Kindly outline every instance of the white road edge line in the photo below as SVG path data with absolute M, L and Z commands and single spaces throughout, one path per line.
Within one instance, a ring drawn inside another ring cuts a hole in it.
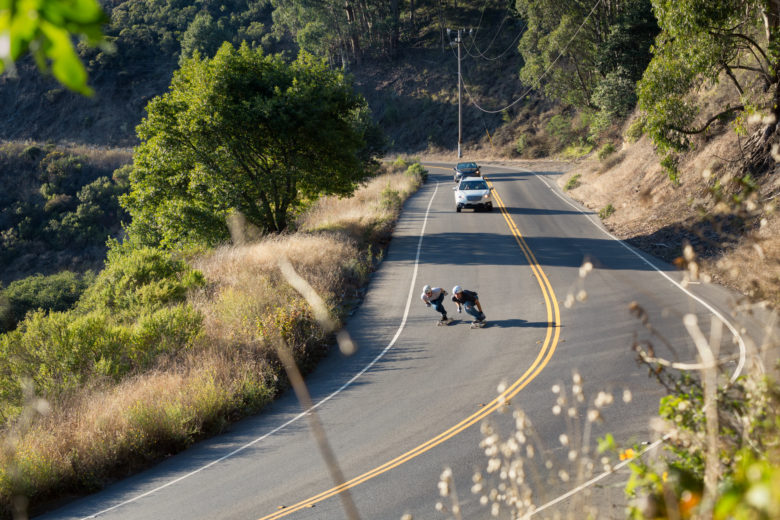
M 661 270 L 654 264 L 623 241 L 616 237 L 608 231 L 599 223 L 595 222 L 591 216 L 564 197 L 542 177 L 536 175 L 533 171 L 517 167 L 519 169 L 531 174 L 545 184 L 551 192 L 571 207 L 587 218 L 592 224 L 609 237 L 617 242 L 652 268 L 690 297 L 698 302 L 724 323 L 738 341 L 740 349 L 740 360 L 730 382 L 734 382 L 741 372 L 745 362 L 746 348 L 742 337 L 731 323 L 722 316 L 719 312 L 706 302 L 692 293 Z M 604 472 L 546 503 L 523 516 L 523 519 L 529 518 L 569 498 L 628 465 L 632 458 L 619 463 L 609 471 Z M 636 458 L 640 457 L 661 445 L 668 435 L 648 445 Z
M 395 334 L 389 344 L 368 364 L 364 368 L 331 394 L 321 400 L 310 408 L 304 411 L 267 433 L 237 448 L 225 455 L 203 466 L 164 484 L 106 509 L 83 518 L 82 520 L 91 519 L 112 511 L 146 497 L 186 479 L 211 467 L 239 453 L 274 434 L 304 417 L 313 410 L 318 408 L 353 384 L 361 376 L 375 365 L 394 345 L 405 327 L 410 309 L 417 277 L 423 239 L 432 203 L 438 191 L 439 184 L 438 181 L 427 206 L 419 237 L 415 259 L 412 279 L 402 320 Z
M 537 175 L 532 171 L 522 168 L 518 168 L 532 174 L 547 186 L 550 191 L 570 206 L 583 215 L 598 229 L 606 235 L 617 242 L 690 297 L 699 303 L 726 325 L 738 343 L 740 352 L 738 365 L 735 370 L 730 379 L 732 383 L 738 378 L 744 367 L 746 360 L 746 346 L 744 340 L 733 324 L 711 305 L 699 297 L 695 295 L 672 278 L 653 263 L 626 243 L 615 236 L 608 231 L 599 223 L 595 222 L 591 216 L 563 196 L 543 178 Z

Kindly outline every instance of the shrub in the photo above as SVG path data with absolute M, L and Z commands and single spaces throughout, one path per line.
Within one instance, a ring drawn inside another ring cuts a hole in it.
M 572 142 L 573 138 L 573 134 L 571 126 L 572 123 L 570 118 L 560 114 L 552 117 L 547 124 L 546 129 L 548 133 L 557 139 L 560 146 L 566 146 Z
M 598 214 L 601 220 L 602 219 L 603 220 L 614 214 L 616 210 L 615 210 L 614 206 L 610 203 L 600 210 Z
M 524 133 L 516 139 L 515 144 L 515 151 L 517 154 L 522 156 L 527 146 L 527 137 Z
M 611 143 L 607 143 L 598 150 L 597 154 L 598 158 L 602 161 L 609 156 L 615 152 L 615 146 Z
M 419 186 L 419 183 L 423 183 L 427 181 L 428 172 L 419 162 L 415 162 L 406 169 L 406 174 L 412 177 L 416 177 L 419 182 L 416 186 Z
M 202 274 L 189 268 L 184 261 L 174 259 L 171 253 L 147 247 L 136 249 L 115 243 L 109 252 L 107 266 L 96 279 L 95 283 L 86 291 L 79 307 L 86 310 L 95 309 L 105 309 L 115 312 L 131 311 L 142 309 L 146 311 L 153 311 L 167 305 L 183 301 L 188 290 L 206 284 Z
M 673 153 L 669 153 L 661 160 L 660 164 L 666 173 L 671 182 L 675 185 L 679 185 L 680 183 L 678 165 L 679 167 L 679 156 Z
M 637 100 L 635 81 L 630 78 L 628 72 L 620 66 L 618 69 L 612 72 L 608 73 L 595 89 L 592 96 L 592 102 L 599 107 L 600 111 L 612 118 L 622 118 L 629 114 L 636 104 Z
M 403 202 L 401 198 L 400 193 L 396 190 L 392 189 L 389 182 L 383 190 L 381 194 L 381 206 L 386 209 L 393 211 L 399 210 Z
M 91 271 L 81 275 L 68 271 L 64 271 L 54 275 L 46 276 L 39 274 L 10 283 L 3 293 L 4 298 L 8 306 L 8 318 L 12 324 L 8 327 L 0 330 L 11 330 L 29 311 L 39 309 L 47 311 L 64 311 L 73 307 L 81 295 L 94 280 L 95 276 Z
M 645 121 L 643 117 L 636 117 L 629 125 L 628 129 L 626 130 L 625 137 L 629 143 L 633 143 L 639 140 L 643 136 L 644 132 Z
M 575 188 L 579 186 L 580 186 L 580 182 L 581 174 L 576 174 L 569 178 L 564 187 L 564 190 L 567 191 Z
M 398 172 L 403 171 L 409 167 L 410 163 L 403 157 L 399 156 L 392 164 L 392 168 L 394 172 Z

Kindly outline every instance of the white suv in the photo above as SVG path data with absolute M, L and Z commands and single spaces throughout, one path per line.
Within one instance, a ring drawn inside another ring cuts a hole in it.
M 493 199 L 491 189 L 485 180 L 479 177 L 467 177 L 462 179 L 457 187 L 453 188 L 455 200 L 456 211 L 459 212 L 464 208 L 473 208 L 474 210 L 485 209 L 490 212 L 493 207 Z

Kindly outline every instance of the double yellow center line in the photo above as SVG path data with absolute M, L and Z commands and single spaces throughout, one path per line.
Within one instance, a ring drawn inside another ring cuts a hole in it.
M 397 457 L 361 475 L 328 490 L 261 518 L 260 520 L 271 520 L 281 518 L 334 496 L 401 465 L 443 443 L 488 416 L 515 396 L 536 377 L 549 362 L 558 344 L 560 333 L 560 310 L 551 284 L 510 215 L 501 198 L 489 180 L 485 178 L 492 190 L 496 203 L 529 264 L 538 282 L 545 301 L 547 313 L 547 327 L 545 339 L 535 360 L 525 373 L 489 403 L 481 409 L 435 437 Z

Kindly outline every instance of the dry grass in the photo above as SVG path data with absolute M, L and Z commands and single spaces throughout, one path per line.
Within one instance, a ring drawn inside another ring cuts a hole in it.
M 759 189 L 752 199 L 736 204 L 724 204 L 712 191 L 717 182 L 725 186 L 728 195 L 738 170 L 742 139 L 730 128 L 724 127 L 698 139 L 693 150 L 681 156 L 679 165 L 680 183 L 677 187 L 669 180 L 659 163 L 660 159 L 649 139 L 644 136 L 634 143 L 624 142 L 621 151 L 602 164 L 592 159 L 579 165 L 559 181 L 562 187 L 570 176 L 579 175 L 580 185 L 568 193 L 596 212 L 611 202 L 616 211 L 604 221 L 617 236 L 667 261 L 673 262 L 680 259 L 684 241 L 693 241 L 705 275 L 738 290 L 751 297 L 768 301 L 773 306 L 780 306 L 780 223 L 776 214 L 774 199 L 778 191 L 778 183 L 771 173 L 758 178 Z M 709 223 L 730 213 L 748 216 L 748 233 L 719 227 Z M 702 94 L 704 104 L 722 104 L 734 94 L 729 91 L 730 82 L 725 82 Z M 716 231 L 718 236 L 701 237 L 703 228 Z M 760 226 L 751 232 L 750 225 L 760 222 Z M 756 131 L 757 127 L 748 127 L 748 132 Z
M 331 230 L 342 231 L 357 239 L 361 238 L 366 229 L 373 229 L 378 224 L 385 223 L 395 218 L 400 208 L 392 203 L 388 198 L 390 192 L 396 192 L 403 201 L 419 187 L 419 179 L 410 175 L 394 173 L 385 173 L 373 179 L 357 190 L 354 196 L 349 198 L 327 197 L 321 199 L 305 214 L 298 219 L 297 224 L 301 231 Z
M 273 345 L 283 340 L 305 373 L 326 350 L 328 338 L 306 304 L 280 273 L 279 260 L 283 258 L 319 293 L 337 323 L 348 305 L 354 305 L 357 289 L 366 283 L 375 259 L 381 257 L 382 243 L 370 240 L 389 231 L 404 199 L 422 183 L 421 175 L 408 173 L 384 174 L 369 182 L 350 199 L 327 198 L 320 201 L 298 223 L 300 231 L 247 244 L 222 247 L 190 259 L 191 265 L 204 273 L 209 285 L 189 296 L 190 302 L 204 317 L 204 334 L 197 348 L 160 360 L 154 370 L 116 384 L 94 382 L 47 413 L 37 416 L 31 400 L 25 420 L 6 430 L 0 454 L 0 516 L 9 514 L 14 504 L 27 511 L 27 497 L 34 497 L 39 509 L 51 498 L 97 490 L 107 482 L 182 449 L 203 436 L 219 431 L 225 423 L 261 409 L 286 385 Z

